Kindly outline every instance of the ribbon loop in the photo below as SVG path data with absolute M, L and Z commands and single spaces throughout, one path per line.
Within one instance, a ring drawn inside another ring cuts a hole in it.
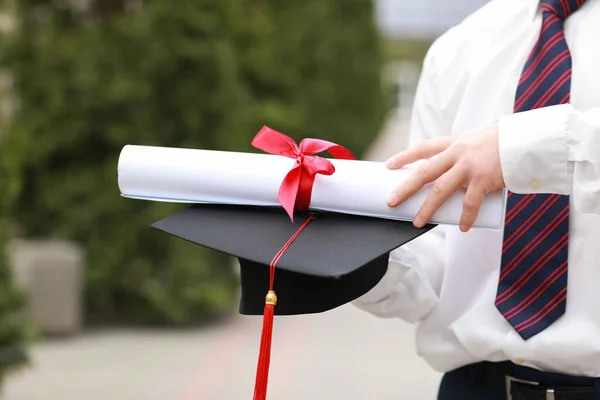
M 315 154 L 325 151 L 329 152 L 334 158 L 352 160 L 356 159 L 349 150 L 335 143 L 318 139 L 307 138 L 302 140 L 298 146 L 292 138 L 265 125 L 257 134 L 251 143 L 255 147 L 268 153 L 285 156 L 296 160 L 293 167 L 287 174 L 282 182 L 278 194 L 278 200 L 293 222 L 293 214 L 295 210 L 306 211 L 309 206 L 316 174 L 331 175 L 335 172 L 335 168 L 331 162 L 323 157 L 315 156 Z

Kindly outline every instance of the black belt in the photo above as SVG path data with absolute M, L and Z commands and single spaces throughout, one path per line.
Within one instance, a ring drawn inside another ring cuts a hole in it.
M 536 380 L 521 379 L 518 375 L 518 369 L 512 368 L 515 364 L 507 363 L 480 363 L 475 373 L 488 385 L 500 389 L 505 388 L 507 393 L 508 400 L 597 400 L 596 390 L 591 377 L 589 380 L 589 385 L 576 386 L 559 384 L 554 384 L 552 378 Z M 548 374 L 549 377 L 557 374 Z

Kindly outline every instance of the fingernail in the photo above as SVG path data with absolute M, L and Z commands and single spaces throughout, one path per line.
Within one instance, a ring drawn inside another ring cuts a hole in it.
M 394 192 L 392 192 L 389 196 L 387 200 L 387 204 L 390 206 L 395 206 L 397 203 L 399 199 L 398 195 Z
M 385 162 L 386 167 L 388 167 L 388 168 L 392 166 L 394 159 L 394 157 L 390 157 L 392 158 L 387 159 Z

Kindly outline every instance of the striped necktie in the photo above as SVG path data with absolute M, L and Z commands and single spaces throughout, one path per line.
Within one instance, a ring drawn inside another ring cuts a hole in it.
M 569 197 L 555 194 L 522 194 L 508 193 L 499 283 L 495 304 L 504 317 L 523 338 L 527 339 L 540 332 L 564 314 L 566 306 L 568 269 Z M 570 102 L 571 66 L 571 56 L 564 34 L 564 20 L 580 7 L 586 0 L 541 0 L 543 19 L 539 38 L 528 58 L 521 75 L 514 104 L 514 112 L 519 112 Z

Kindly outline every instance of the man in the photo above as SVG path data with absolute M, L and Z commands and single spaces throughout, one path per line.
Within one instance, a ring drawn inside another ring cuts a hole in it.
M 445 372 L 439 391 L 439 400 L 499 399 L 600 399 L 600 0 L 494 0 L 437 39 L 427 54 L 415 99 L 409 149 L 387 160 L 388 168 L 394 169 L 418 160 L 425 160 L 421 168 L 389 196 L 388 203 L 392 208 L 430 182 L 434 187 L 413 223 L 418 227 L 426 223 L 445 200 L 458 190 L 466 190 L 460 227 L 440 226 L 391 254 L 387 275 L 369 292 L 353 304 L 380 317 L 398 317 L 417 324 L 417 350 L 435 370 Z M 507 187 L 508 192 L 505 228 L 501 231 L 471 229 L 485 194 Z

